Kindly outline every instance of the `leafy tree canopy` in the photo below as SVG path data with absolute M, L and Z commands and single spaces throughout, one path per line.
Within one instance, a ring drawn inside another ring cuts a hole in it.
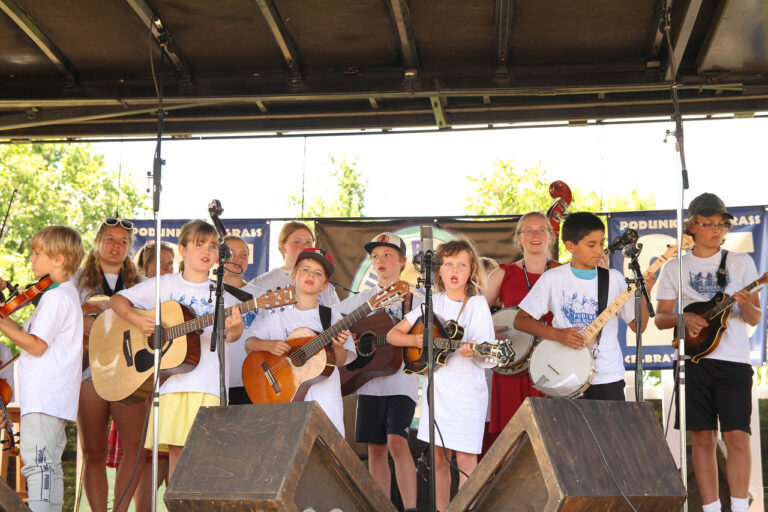
M 302 196 L 302 191 L 294 192 L 289 196 L 289 204 L 296 209 L 296 216 L 301 217 L 362 217 L 365 204 L 365 196 L 368 186 L 367 181 L 363 181 L 361 172 L 357 168 L 357 158 L 350 162 L 345 155 L 339 162 L 332 156 L 328 156 L 333 167 L 329 173 L 335 180 L 331 189 L 326 188 L 320 190 L 319 194 L 309 198 Z

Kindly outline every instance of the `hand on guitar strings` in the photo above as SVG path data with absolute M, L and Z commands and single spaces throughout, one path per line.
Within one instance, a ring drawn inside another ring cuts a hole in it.
M 284 341 L 280 340 L 260 340 L 261 350 L 268 352 L 273 355 L 278 356 L 282 356 L 286 354 L 291 350 L 291 346 Z
M 474 353 L 474 349 L 476 345 L 476 341 L 473 340 L 463 344 L 459 347 L 458 352 L 461 356 L 466 357 L 473 357 Z
M 745 289 L 743 289 L 733 294 L 733 298 L 742 310 L 746 309 L 752 305 L 753 295 L 751 292 Z
M 348 330 L 341 331 L 337 336 L 332 338 L 332 343 L 334 347 L 343 347 L 343 346 L 347 339 L 352 333 Z
M 685 312 L 684 317 L 685 329 L 688 337 L 696 338 L 702 330 L 706 328 L 709 324 L 703 317 L 697 314 L 689 312 Z
M 558 332 L 554 340 L 574 349 L 579 349 L 586 346 L 586 341 L 581 333 L 582 327 L 570 327 L 568 328 L 556 329 Z
M 230 343 L 238 340 L 242 336 L 243 328 L 242 316 L 239 307 L 233 307 L 230 314 L 226 315 L 225 322 L 226 342 Z

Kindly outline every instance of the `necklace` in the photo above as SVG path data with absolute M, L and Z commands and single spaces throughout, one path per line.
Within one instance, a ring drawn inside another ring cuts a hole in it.
M 529 277 L 527 271 L 525 263 L 525 259 L 523 257 L 522 263 L 522 267 L 527 286 L 529 290 L 530 291 L 532 287 L 530 283 Z M 549 258 L 548 258 L 545 266 L 544 273 L 548 270 L 550 262 Z

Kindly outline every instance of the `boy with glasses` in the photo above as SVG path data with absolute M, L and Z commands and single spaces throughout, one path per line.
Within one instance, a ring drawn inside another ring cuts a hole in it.
M 691 433 L 694 470 L 701 494 L 704 512 L 719 512 L 721 508 L 719 498 L 716 459 L 718 421 L 728 451 L 727 476 L 731 494 L 731 511 L 746 512 L 749 506 L 748 489 L 751 468 L 750 431 L 752 371 L 746 325 L 757 325 L 761 318 L 759 294 L 741 290 L 758 277 L 752 257 L 744 253 L 729 252 L 721 248 L 733 218 L 719 197 L 708 192 L 692 199 L 688 209 L 689 217 L 684 226 L 685 232 L 695 239 L 694 249 L 683 256 L 683 308 L 694 302 L 709 301 L 719 290 L 732 295 L 736 301 L 718 347 L 696 363 L 686 364 L 686 424 Z M 655 324 L 660 329 L 674 328 L 678 322 L 675 308 L 678 296 L 678 258 L 674 258 L 663 268 L 657 294 L 658 303 Z M 695 313 L 684 313 L 686 335 L 696 337 L 708 324 L 707 320 Z

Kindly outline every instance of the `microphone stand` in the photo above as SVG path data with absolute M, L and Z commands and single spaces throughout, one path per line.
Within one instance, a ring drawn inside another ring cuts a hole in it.
M 645 280 L 637 258 L 640 254 L 641 244 L 637 244 L 635 249 L 624 250 L 630 255 L 629 267 L 632 271 L 635 277 L 625 279 L 628 284 L 635 283 L 634 297 L 635 319 L 636 356 L 635 371 L 635 393 L 637 402 L 643 401 L 643 357 L 642 334 L 642 301 L 645 301 L 649 314 L 649 318 L 655 317 L 655 313 L 649 295 L 645 286 Z
M 219 262 L 216 272 L 217 276 L 215 290 L 216 299 L 213 331 L 212 331 L 210 348 L 211 352 L 218 350 L 220 397 L 220 406 L 227 406 L 227 394 L 225 344 L 225 316 L 223 296 L 223 288 L 224 266 L 231 258 L 232 254 L 224 239 L 226 231 L 218 216 L 222 211 L 219 201 L 214 199 L 209 206 L 209 212 L 218 234 Z
M 435 254 L 433 250 L 428 250 L 423 253 L 421 264 L 423 278 L 419 278 L 418 282 L 424 286 L 424 306 L 423 321 L 424 325 L 423 338 L 423 346 L 427 347 L 428 368 L 427 377 L 427 398 L 429 413 L 428 417 L 429 433 L 430 497 L 430 512 L 436 512 L 435 437 L 434 396 L 434 377 L 435 365 L 433 341 L 433 317 L 432 288 L 434 281 L 435 266 L 434 262 Z
M 685 159 L 684 146 L 683 125 L 678 96 L 678 86 L 676 80 L 677 72 L 671 40 L 671 10 L 667 7 L 663 13 L 662 23 L 663 27 L 672 79 L 671 90 L 671 96 L 675 126 L 675 132 L 671 133 L 667 130 L 667 135 L 674 135 L 676 139 L 675 146 L 680 158 L 681 170 L 680 204 L 677 214 L 678 280 L 678 292 L 677 307 L 678 311 L 677 328 L 673 337 L 678 341 L 676 358 L 678 377 L 676 384 L 678 391 L 678 419 L 680 430 L 680 473 L 684 487 L 688 492 L 687 469 L 686 405 L 685 370 L 685 329 L 683 309 L 683 273 L 682 250 L 683 222 L 683 211 L 685 207 L 685 191 L 689 188 L 688 173 Z M 688 512 L 688 504 L 687 499 L 683 505 L 683 511 Z
M 163 343 L 162 334 L 162 323 L 160 297 L 161 235 L 161 217 L 160 212 L 161 178 L 162 167 L 165 163 L 161 156 L 161 146 L 164 129 L 164 118 L 166 114 L 163 108 L 163 90 L 162 71 L 163 59 L 165 52 L 161 51 L 158 96 L 158 108 L 156 113 L 158 126 L 156 148 L 154 156 L 152 176 L 153 188 L 153 208 L 155 220 L 155 256 L 156 284 L 154 342 L 154 360 L 152 406 L 153 434 L 152 447 L 152 480 L 151 511 L 157 511 L 157 484 L 159 476 L 159 458 L 158 454 L 159 438 L 159 390 L 160 384 L 159 374 L 161 365 L 162 347 Z

